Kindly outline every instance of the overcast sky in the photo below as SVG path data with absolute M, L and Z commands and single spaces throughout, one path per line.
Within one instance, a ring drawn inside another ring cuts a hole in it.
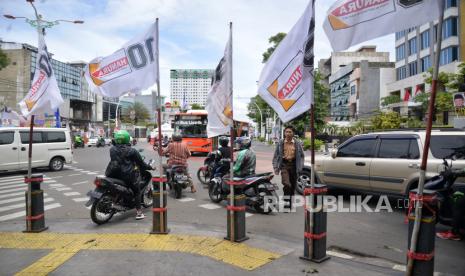
M 309 1 L 305 0 L 83 0 L 36 0 L 36 6 L 45 19 L 50 21 L 58 19 L 84 20 L 86 24 L 80 25 L 63 23 L 48 30 L 46 38 L 47 47 L 57 60 L 66 62 L 80 60 L 88 62 L 97 56 L 109 55 L 138 33 L 144 32 L 155 18 L 159 17 L 160 46 L 161 93 L 169 97 L 169 69 L 194 69 L 215 68 L 223 53 L 228 36 L 228 22 L 233 21 L 233 36 L 234 106 L 236 119 L 246 119 L 248 99 L 257 94 L 256 82 L 262 68 L 262 53 L 269 47 L 268 38 L 279 32 L 288 32 L 299 18 Z M 37 35 L 35 29 L 29 26 L 23 19 L 9 20 L 3 17 L 0 20 L 0 38 L 6 41 L 25 43 L 37 46 Z M 322 28 L 325 13 L 336 0 L 316 0 L 315 64 L 319 59 L 330 57 L 331 48 Z M 33 8 L 24 0 L 0 0 L 0 13 L 34 18 Z M 394 36 L 390 35 L 364 43 L 364 45 L 376 45 L 378 51 L 389 51 L 393 60 Z M 361 45 L 356 45 L 348 50 L 356 50 Z

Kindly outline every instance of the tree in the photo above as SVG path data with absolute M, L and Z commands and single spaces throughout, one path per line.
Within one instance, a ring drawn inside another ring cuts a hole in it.
M 401 123 L 401 119 L 400 114 L 396 112 L 391 111 L 389 112 L 381 112 L 371 118 L 371 121 L 372 125 L 375 130 L 396 129 L 400 128 Z
M 127 113 L 125 115 L 124 121 L 129 122 L 134 122 L 136 125 L 139 121 L 144 122 L 150 118 L 150 114 L 148 110 L 144 104 L 136 101 L 136 102 L 127 109 Z M 134 113 L 135 115 L 134 119 L 130 118 L 130 113 Z
M 262 63 L 266 63 L 269 58 L 282 40 L 283 40 L 286 35 L 286 33 L 280 32 L 275 35 L 270 37 L 268 41 L 272 46 L 267 49 L 262 55 L 263 56 Z
M 194 110 L 201 110 L 205 109 L 204 107 L 199 104 L 195 103 L 193 105 L 192 103 L 191 109 Z
M 9 65 L 10 61 L 7 55 L 0 49 L 0 70 L 8 66 Z

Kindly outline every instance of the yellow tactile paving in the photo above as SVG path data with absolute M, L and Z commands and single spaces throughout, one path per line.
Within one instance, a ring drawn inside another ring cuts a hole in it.
M 282 255 L 261 249 L 251 247 L 245 244 L 238 244 L 216 238 L 199 236 L 185 235 L 161 235 L 139 234 L 84 234 L 38 233 L 0 233 L 0 248 L 25 249 L 50 249 L 53 251 L 18 273 L 17 275 L 46 275 L 53 271 L 81 250 L 125 250 L 164 251 L 188 253 L 204 256 L 247 270 L 253 270 L 270 262 L 280 257 Z

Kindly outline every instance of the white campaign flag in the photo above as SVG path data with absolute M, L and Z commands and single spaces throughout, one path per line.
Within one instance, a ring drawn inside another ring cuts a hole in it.
M 410 27 L 414 27 L 439 18 L 440 10 L 440 2 L 445 0 L 339 0 L 331 6 L 327 13 L 323 27 L 334 51 L 339 51 L 344 50 L 353 45 L 388 34 L 404 30 Z
M 38 53 L 37 52 L 35 71 L 30 90 L 24 99 L 20 102 L 18 104 L 22 112 L 23 116 L 35 115 L 47 113 L 52 113 L 63 103 L 63 99 L 60 93 L 55 76 L 53 72 L 52 67 L 47 49 L 42 32 L 39 32 Z
M 98 57 L 90 61 L 86 67 L 85 74 L 87 81 L 91 87 L 92 91 L 103 96 L 112 97 L 119 97 L 128 92 L 138 92 L 151 86 L 159 79 L 158 48 L 158 27 L 156 22 L 150 26 L 147 32 L 132 39 L 112 54 L 106 57 Z
M 289 121 L 309 110 L 313 99 L 313 80 L 314 58 L 313 48 L 314 34 L 314 1 L 311 1 L 300 18 L 291 30 L 279 44 L 265 65 L 260 75 L 258 93 L 274 110 L 284 123 Z
M 212 86 L 207 98 L 206 108 L 208 112 L 208 116 L 207 131 L 208 137 L 214 137 L 219 135 L 228 134 L 233 123 L 232 100 L 233 91 L 232 90 L 232 34 L 230 30 L 230 36 L 225 49 L 223 58 L 220 61 L 216 69 L 212 78 Z

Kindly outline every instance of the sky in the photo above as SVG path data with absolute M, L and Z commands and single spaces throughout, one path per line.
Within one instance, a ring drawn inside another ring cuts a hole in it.
M 169 97 L 169 69 L 214 69 L 223 55 L 228 36 L 229 22 L 233 22 L 233 67 L 234 115 L 236 119 L 247 120 L 247 104 L 250 98 L 257 94 L 257 81 L 263 67 L 262 54 L 270 46 L 268 39 L 279 32 L 288 32 L 300 17 L 309 1 L 305 0 L 36 0 L 35 5 L 45 20 L 51 21 L 59 19 L 76 20 L 84 20 L 85 24 L 75 24 L 63 23 L 47 30 L 46 42 L 49 52 L 53 53 L 55 59 L 65 62 L 78 61 L 88 62 L 98 56 L 106 56 L 117 50 L 127 41 L 139 34 L 144 33 L 157 17 L 159 18 L 160 75 L 161 94 Z M 30 26 L 22 19 L 11 20 L 1 17 L 0 22 L 0 40 L 37 45 L 37 34 L 35 29 Z M 325 13 L 336 0 L 316 0 L 315 64 L 320 59 L 330 57 L 332 49 L 322 27 Z M 34 18 L 34 12 L 30 4 L 23 0 L 0 0 L 0 13 Z M 378 51 L 390 52 L 390 60 L 394 59 L 394 35 L 393 34 L 350 47 L 348 51 L 356 50 L 362 45 L 376 45 Z

